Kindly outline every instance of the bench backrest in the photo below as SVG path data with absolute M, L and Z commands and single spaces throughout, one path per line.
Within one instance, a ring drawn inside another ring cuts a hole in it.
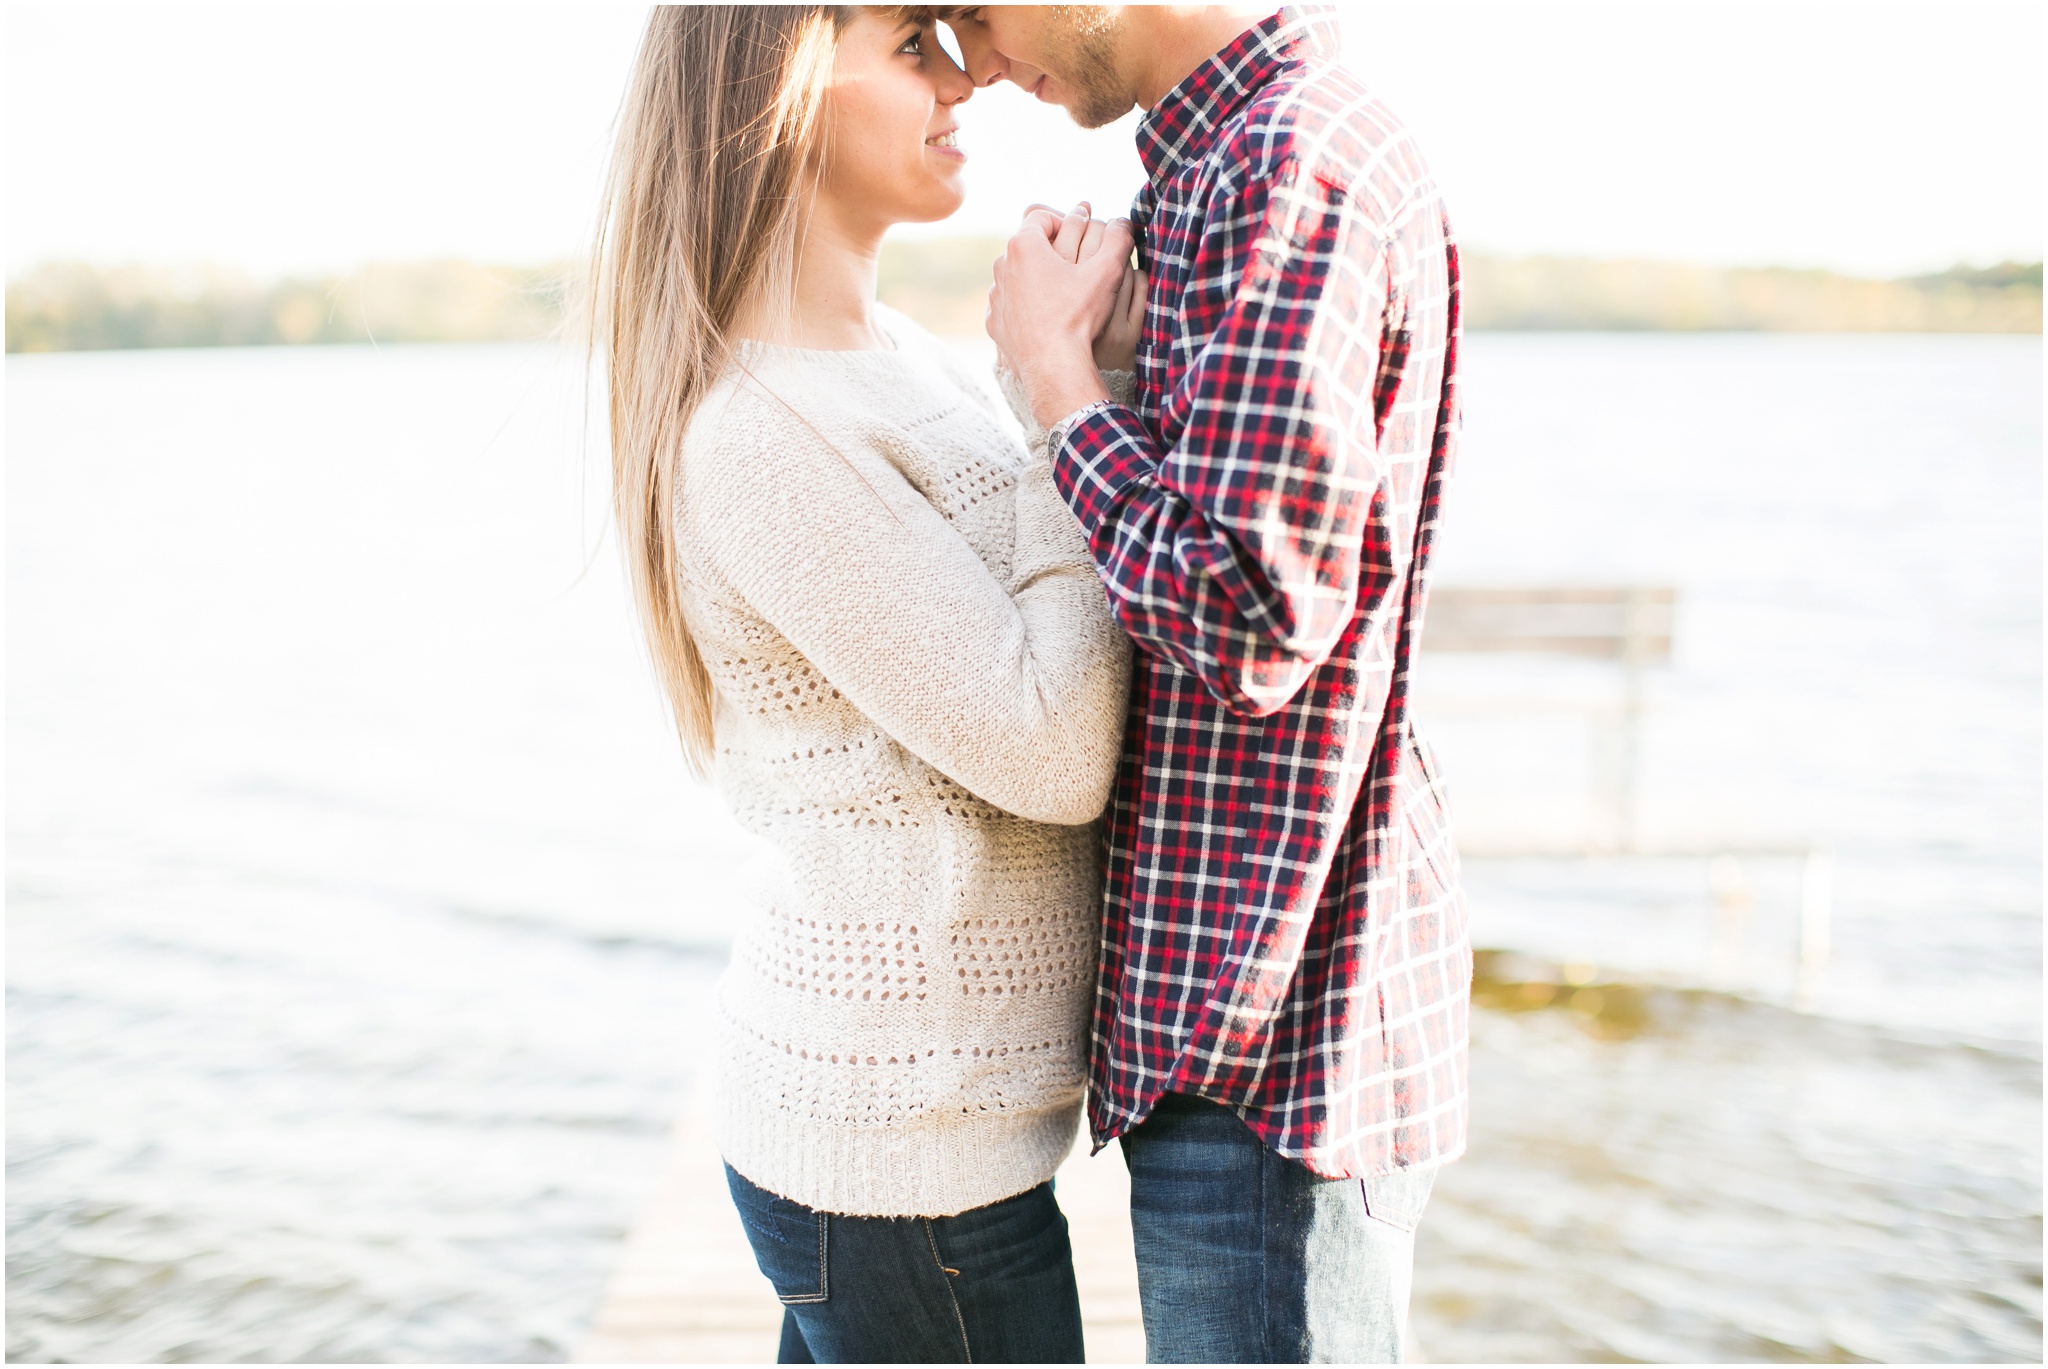
M 1668 586 L 1617 586 L 1613 587 L 1485 588 L 1439 587 L 1430 589 L 1424 621 L 1424 652 L 1522 652 L 1577 655 L 1620 660 L 1632 664 L 1662 663 L 1671 659 L 1676 590 Z

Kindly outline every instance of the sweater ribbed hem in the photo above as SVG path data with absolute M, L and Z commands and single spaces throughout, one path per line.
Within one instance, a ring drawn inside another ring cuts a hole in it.
M 768 1102 L 727 1086 L 719 1090 L 715 1134 L 723 1159 L 757 1186 L 819 1211 L 852 1216 L 951 1216 L 1023 1193 L 1050 1179 L 1073 1147 L 1080 1116 L 1081 1099 L 1048 1109 L 939 1116 L 915 1126 L 837 1127 L 781 1111 Z

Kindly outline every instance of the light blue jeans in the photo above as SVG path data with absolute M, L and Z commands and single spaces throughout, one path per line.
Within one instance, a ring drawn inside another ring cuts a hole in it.
M 1399 1363 L 1403 1357 L 1413 1265 L 1414 1232 L 1433 1185 L 1435 1169 L 1360 1180 L 1327 1180 L 1269 1150 L 1231 1109 L 1189 1096 L 1169 1093 L 1121 1142 L 1131 1179 L 1131 1206 L 1148 1361 L 1155 1363 Z

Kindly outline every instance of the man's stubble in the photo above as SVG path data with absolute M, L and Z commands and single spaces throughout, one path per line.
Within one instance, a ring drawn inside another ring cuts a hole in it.
M 1054 22 L 1047 36 L 1046 70 L 1073 93 L 1067 108 L 1070 116 L 1083 129 L 1101 128 L 1121 117 L 1137 102 L 1116 66 L 1116 53 L 1124 22 L 1118 7 L 1097 5 L 1052 6 Z

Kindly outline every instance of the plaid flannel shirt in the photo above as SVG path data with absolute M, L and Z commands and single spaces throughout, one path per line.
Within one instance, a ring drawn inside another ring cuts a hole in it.
M 1126 741 L 1110 812 L 1104 931 L 1091 1070 L 1090 1123 L 1098 1147 L 1143 1120 L 1164 1091 L 1188 1092 L 1234 1107 L 1269 1147 L 1327 1177 L 1359 1177 L 1453 1160 L 1465 1147 L 1470 955 L 1458 868 L 1434 763 L 1407 716 L 1407 680 L 1420 629 L 1428 555 L 1457 439 L 1458 261 L 1438 193 L 1407 131 L 1337 63 L 1334 18 L 1288 8 L 1250 30 L 1191 74 L 1142 121 L 1137 143 L 1149 177 L 1132 214 L 1151 288 L 1138 355 L 1140 405 L 1091 405 L 1055 429 L 1056 480 L 1087 534 L 1116 615 L 1140 648 Z

